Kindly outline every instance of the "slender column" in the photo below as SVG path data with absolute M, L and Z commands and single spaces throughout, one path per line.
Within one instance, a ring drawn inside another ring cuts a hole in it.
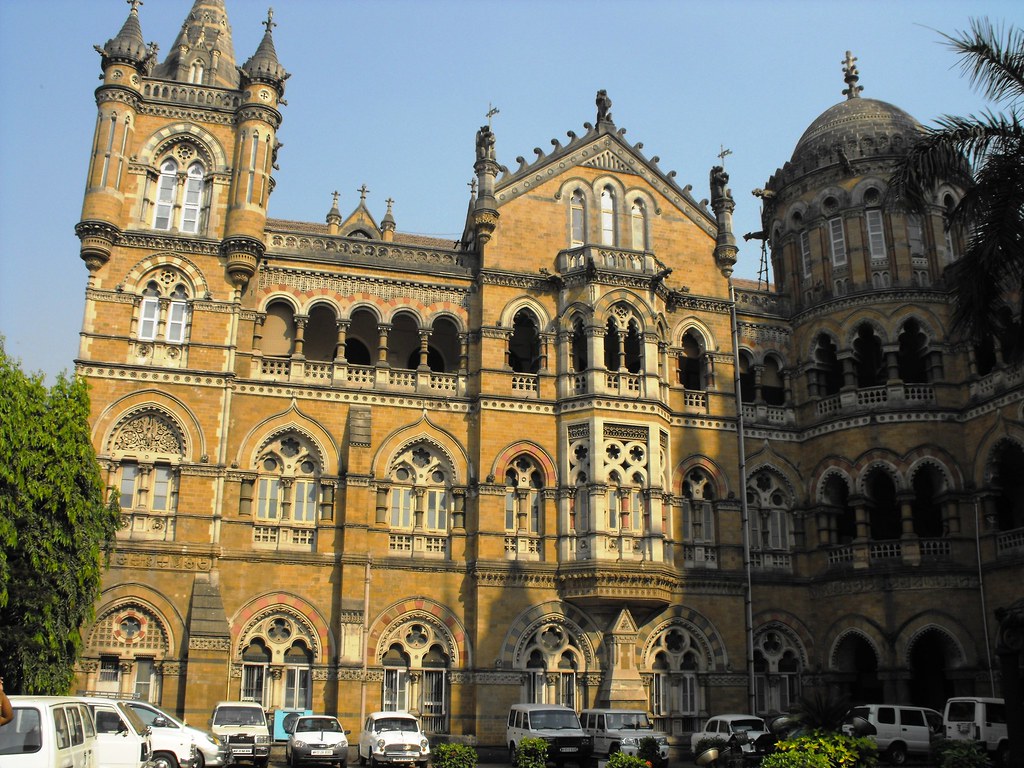
M 865 542 L 869 540 L 870 529 L 867 510 L 866 499 L 860 496 L 855 497 L 851 496 L 849 502 L 854 506 L 856 526 L 856 540 L 859 542 Z
M 304 351 L 304 331 L 308 321 L 308 316 L 297 315 L 294 317 L 295 325 L 295 333 L 293 359 L 301 360 L 305 360 Z
M 429 330 L 419 332 L 420 343 L 419 358 L 419 370 L 429 370 L 428 359 L 429 350 L 428 349 L 428 345 L 431 334 Z
M 754 402 L 759 403 L 763 403 L 763 380 L 764 366 L 760 365 L 754 365 Z
M 346 352 L 347 336 L 347 332 L 351 324 L 350 320 L 344 320 L 340 319 L 336 321 L 337 333 L 335 355 L 335 362 L 339 364 L 347 364 Z
M 898 352 L 894 349 L 884 350 L 884 357 L 887 374 L 887 380 L 894 381 L 900 379 L 898 361 Z
M 253 353 L 258 355 L 262 354 L 262 346 L 263 330 L 266 319 L 266 313 L 260 313 L 255 320 L 253 330 L 253 339 L 252 341 Z
M 898 501 L 900 505 L 901 517 L 901 538 L 915 537 L 912 503 L 914 497 L 913 493 L 903 493 L 898 496 Z
M 377 367 L 388 367 L 387 357 L 388 351 L 388 337 L 391 326 L 386 324 L 380 324 L 378 327 L 378 354 Z

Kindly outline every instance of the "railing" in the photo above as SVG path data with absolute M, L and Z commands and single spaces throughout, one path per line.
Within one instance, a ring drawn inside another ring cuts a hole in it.
M 854 553 L 852 545 L 831 548 L 827 551 L 826 562 L 829 567 L 835 567 L 849 565 L 854 562 Z
M 515 393 L 523 393 L 536 394 L 539 390 L 539 378 L 537 374 L 512 374 L 512 391 Z
M 752 567 L 763 570 L 783 570 L 788 571 L 792 570 L 792 555 L 787 552 L 769 552 L 755 551 L 750 554 Z
M 572 394 L 577 395 L 587 393 L 587 377 L 585 373 L 578 373 L 571 376 Z
M 952 545 L 950 539 L 922 539 L 919 543 L 921 556 L 924 558 L 935 559 L 947 559 L 951 557 L 952 553 Z
M 999 533 L 996 538 L 996 548 L 997 556 L 1001 557 L 1017 555 L 1024 555 L 1024 528 L 1019 528 L 1013 530 Z
M 704 568 L 718 568 L 717 550 L 714 545 L 699 545 L 685 544 L 683 547 L 683 555 L 684 563 L 687 567 Z
M 194 85 L 170 85 L 146 83 L 143 88 L 143 95 L 147 98 L 184 104 L 192 104 L 210 107 L 220 107 L 233 110 L 241 104 L 241 98 L 234 92 Z
M 432 372 L 429 377 L 429 386 L 432 391 L 440 391 L 453 393 L 457 392 L 458 386 L 458 376 L 455 374 L 436 373 Z
M 707 398 L 707 392 L 703 391 L 688 390 L 684 390 L 684 405 L 688 408 L 706 410 L 708 401 Z
M 373 387 L 375 380 L 375 368 L 368 366 L 347 365 L 346 370 L 346 382 L 350 385 L 362 388 L 369 387 Z
M 902 544 L 898 542 L 881 542 L 870 544 L 869 551 L 869 556 L 871 560 L 898 560 L 902 558 Z
M 423 731 L 428 734 L 434 735 L 439 734 L 446 734 L 449 732 L 448 727 L 448 718 L 447 714 L 429 714 L 421 713 L 419 717 Z
M 839 394 L 836 394 L 820 399 L 816 406 L 816 412 L 818 416 L 829 416 L 839 412 L 841 409 L 841 398 Z
M 910 384 L 904 386 L 904 397 L 906 401 L 921 402 L 935 402 L 935 396 L 934 386 L 929 384 Z
M 278 377 L 282 377 L 286 378 L 290 375 L 291 363 L 289 359 L 273 358 L 264 357 L 261 362 L 261 374 L 265 376 Z
M 328 383 L 332 380 L 334 367 L 333 363 L 306 362 L 304 366 L 304 375 L 306 380 L 311 380 L 315 383 Z
M 391 387 L 410 389 L 415 389 L 416 383 L 416 371 L 388 369 L 388 382 Z
M 862 388 L 857 390 L 857 406 L 871 406 L 885 403 L 888 399 L 888 389 L 884 386 Z

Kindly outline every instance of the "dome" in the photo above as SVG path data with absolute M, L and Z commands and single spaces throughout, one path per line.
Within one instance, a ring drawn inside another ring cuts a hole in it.
M 911 144 L 922 129 L 919 123 L 909 114 L 896 106 L 880 100 L 852 97 L 829 108 L 811 123 L 799 140 L 794 151 L 791 162 L 798 163 L 832 154 L 836 147 L 842 147 L 851 160 L 872 155 L 901 153 Z

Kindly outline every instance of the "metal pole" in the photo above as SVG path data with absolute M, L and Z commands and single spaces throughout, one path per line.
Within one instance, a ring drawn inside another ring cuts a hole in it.
M 980 524 L 979 501 L 976 495 L 974 499 L 975 523 L 975 537 L 979 584 L 980 601 L 987 661 L 990 683 L 991 696 L 996 697 L 996 692 L 992 659 L 992 648 L 990 642 L 982 567 L 982 560 L 980 542 Z
M 365 566 L 364 581 L 364 588 L 363 621 L 361 637 L 362 669 L 360 692 L 360 725 L 365 721 L 366 713 L 367 680 L 368 670 L 368 651 L 367 647 L 369 626 L 370 593 L 372 560 L 372 556 L 368 556 Z
M 751 548 L 749 524 L 749 513 L 746 490 L 746 465 L 743 408 L 740 384 L 740 366 L 739 343 L 735 288 L 730 277 L 729 286 L 731 303 L 730 312 L 733 350 L 734 354 L 734 385 L 736 406 L 740 483 L 741 517 L 743 532 L 743 553 L 746 584 L 745 599 L 746 660 L 748 679 L 748 712 L 755 713 L 755 683 L 753 629 Z

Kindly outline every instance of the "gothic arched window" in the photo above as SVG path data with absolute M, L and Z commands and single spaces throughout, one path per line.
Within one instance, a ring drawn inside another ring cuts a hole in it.
M 652 644 L 648 664 L 653 674 L 650 689 L 650 709 L 657 717 L 667 717 L 671 715 L 696 716 L 701 708 L 701 700 L 698 675 L 702 670 L 703 658 L 693 637 L 684 627 L 673 626 L 660 631 Z
M 582 192 L 577 190 L 572 193 L 570 200 L 570 227 L 571 231 L 570 240 L 570 247 L 576 247 L 581 246 L 586 242 L 585 227 L 586 220 L 585 211 L 585 200 Z
M 606 187 L 601 190 L 600 202 L 601 240 L 602 245 L 609 246 L 616 246 L 615 213 L 614 209 L 615 203 L 614 193 L 610 187 Z
M 533 459 L 525 455 L 520 455 L 506 468 L 505 479 L 506 490 L 505 497 L 505 526 L 507 531 L 516 531 L 539 534 L 541 525 L 541 494 L 543 487 L 543 474 Z
M 787 712 L 800 698 L 801 683 L 800 674 L 802 668 L 800 651 L 785 633 L 776 628 L 768 628 L 757 635 L 754 642 L 755 703 L 756 713 Z
M 751 530 L 751 548 L 763 552 L 772 550 L 788 552 L 791 548 L 792 530 L 789 495 L 777 475 L 766 469 L 761 469 L 752 476 L 747 487 L 747 501 L 749 510 Z
M 508 341 L 508 353 L 509 365 L 514 372 L 529 373 L 536 373 L 540 370 L 541 356 L 539 322 L 535 314 L 531 310 L 523 308 L 517 311 L 513 319 L 513 329 Z
M 636 199 L 632 202 L 630 214 L 631 214 L 632 248 L 635 250 L 647 250 L 647 222 L 646 209 L 642 200 Z
M 437 533 L 448 533 L 452 504 L 451 488 L 453 472 L 446 458 L 434 447 L 422 442 L 406 449 L 393 459 L 389 473 L 391 484 L 390 514 L 389 521 L 393 530 L 424 530 Z

